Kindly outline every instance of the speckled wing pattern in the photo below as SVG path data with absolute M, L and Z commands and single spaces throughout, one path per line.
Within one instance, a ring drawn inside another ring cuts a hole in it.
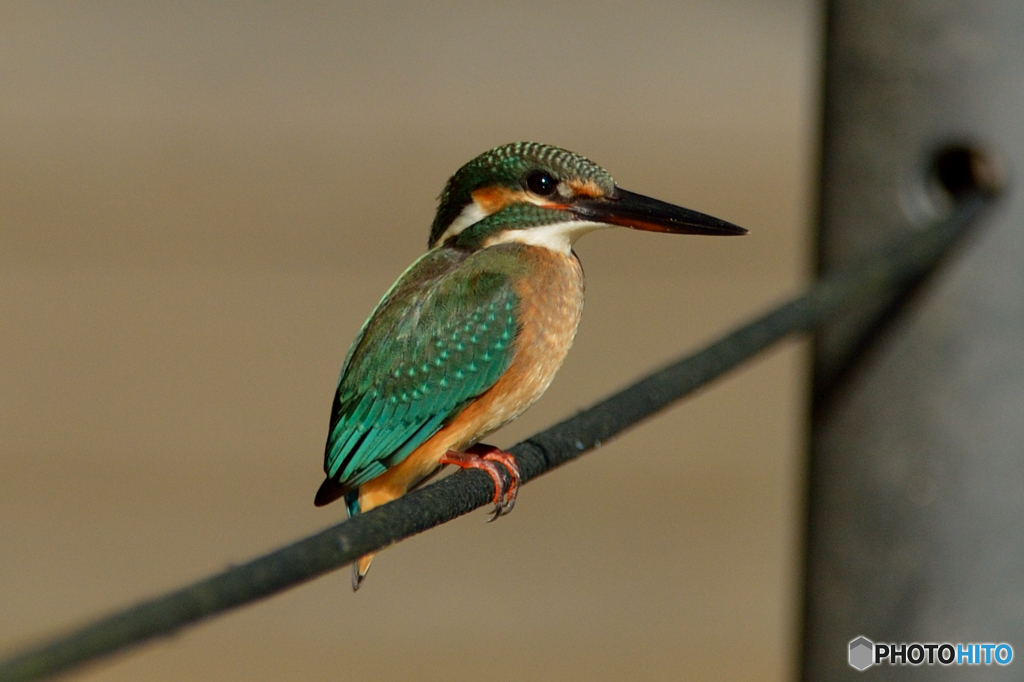
M 378 305 L 350 349 L 340 377 L 332 411 L 331 425 L 325 453 L 325 473 L 349 491 L 397 464 L 459 414 L 475 398 L 494 385 L 510 365 L 517 328 L 516 313 L 517 297 L 506 274 L 474 266 L 475 257 L 444 247 L 427 253 L 407 270 Z

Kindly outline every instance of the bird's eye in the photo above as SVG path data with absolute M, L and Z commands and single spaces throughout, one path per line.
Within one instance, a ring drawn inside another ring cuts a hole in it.
M 550 196 L 555 192 L 558 184 L 555 178 L 549 173 L 545 171 L 536 171 L 527 176 L 527 187 L 533 193 L 539 196 Z

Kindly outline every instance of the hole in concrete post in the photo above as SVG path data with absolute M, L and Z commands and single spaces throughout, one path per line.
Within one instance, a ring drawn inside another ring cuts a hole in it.
M 948 215 L 958 203 L 976 194 L 995 197 L 1005 186 L 1005 173 L 1002 165 L 994 155 L 979 145 L 962 142 L 951 142 L 938 147 L 923 163 L 923 171 L 915 180 L 905 187 L 901 197 L 904 210 L 912 222 L 924 226 Z
M 931 173 L 934 182 L 956 202 L 961 201 L 976 193 L 993 196 L 999 193 L 1004 183 L 1003 172 L 992 156 L 978 147 L 961 144 L 955 144 L 940 148 L 933 157 Z

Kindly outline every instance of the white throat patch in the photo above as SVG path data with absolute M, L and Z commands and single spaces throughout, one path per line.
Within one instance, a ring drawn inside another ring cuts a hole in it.
M 547 248 L 567 255 L 571 253 L 573 243 L 583 235 L 596 230 L 614 226 L 604 223 L 585 221 L 567 221 L 552 224 L 522 229 L 512 229 L 503 231 L 487 239 L 483 244 L 485 248 L 493 245 L 507 243 L 520 243 Z
M 581 236 L 594 230 L 614 226 L 604 223 L 579 220 L 570 220 L 562 222 L 520 229 L 512 229 L 504 230 L 483 241 L 482 248 L 498 244 L 515 242 L 542 247 L 567 255 L 571 253 L 573 243 Z M 435 244 L 435 248 L 442 245 L 448 240 L 457 236 L 470 227 L 500 210 L 505 204 L 492 207 L 474 195 L 472 202 L 465 206 L 440 237 Z M 522 192 L 526 201 L 543 207 L 548 204 L 542 199 Z

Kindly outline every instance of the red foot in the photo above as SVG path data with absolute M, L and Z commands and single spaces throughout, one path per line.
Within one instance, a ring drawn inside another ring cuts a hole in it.
M 489 445 L 477 444 L 462 452 L 450 450 L 440 460 L 440 464 L 452 464 L 462 468 L 474 468 L 483 470 L 490 476 L 496 486 L 493 500 L 495 508 L 491 521 L 510 512 L 514 507 L 521 476 L 518 466 L 512 454 Z M 496 462 L 502 464 L 508 472 L 509 480 L 506 486 L 504 477 Z

